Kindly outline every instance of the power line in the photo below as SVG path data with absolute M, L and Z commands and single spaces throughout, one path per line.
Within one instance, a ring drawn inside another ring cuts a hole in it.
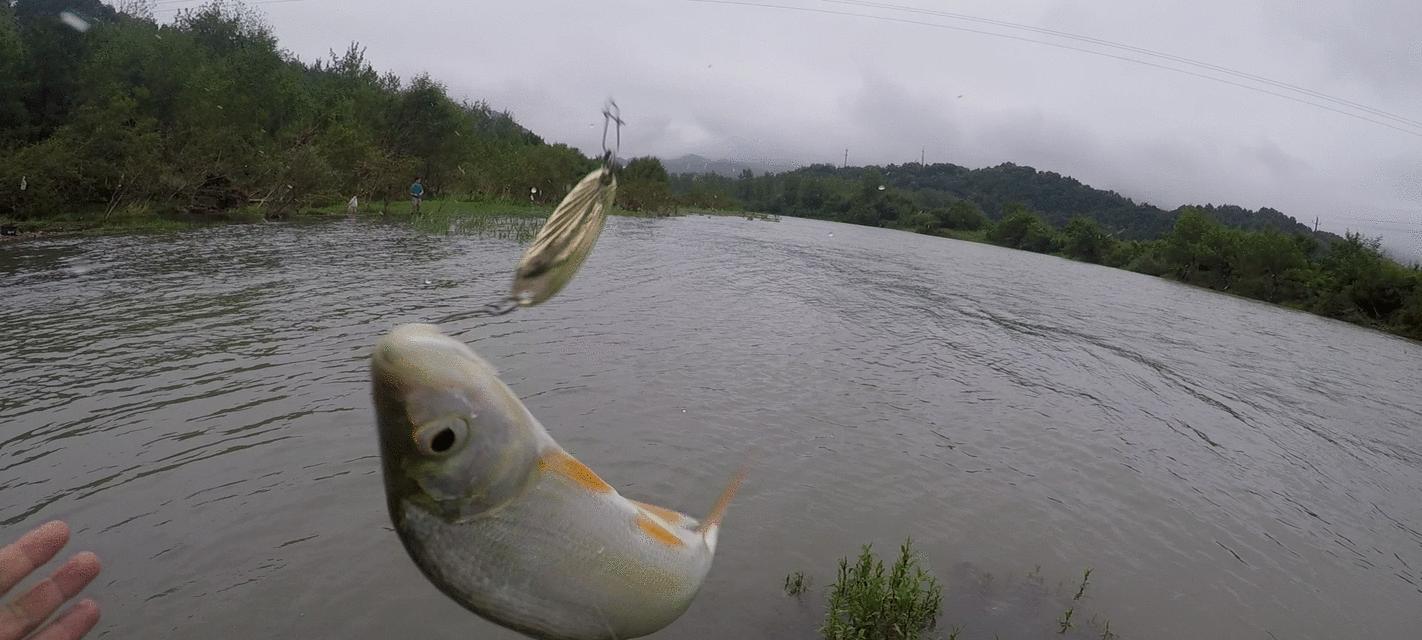
M 1327 101 L 1357 109 L 1411 126 L 1422 127 L 1422 122 L 1356 102 L 1285 82 L 1231 68 L 1177 55 L 1109 40 L 1024 24 L 966 14 L 862 0 L 822 0 L 820 2 L 886 9 L 904 12 L 938 16 L 1049 35 L 1129 51 L 1251 80 L 1316 97 Z
M 1115 54 L 1054 42 L 972 28 L 904 18 L 809 7 L 781 5 L 735 0 L 686 0 L 689 2 L 774 9 L 869 19 L 979 34 L 1037 44 L 1124 61 L 1221 83 L 1277 97 L 1385 127 L 1406 134 L 1422 137 L 1422 131 L 1396 125 L 1294 96 L 1247 84 L 1175 67 Z

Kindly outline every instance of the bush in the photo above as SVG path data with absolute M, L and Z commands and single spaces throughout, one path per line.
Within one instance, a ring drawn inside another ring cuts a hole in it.
M 1164 276 L 1172 273 L 1176 270 L 1164 257 L 1159 241 L 1148 243 L 1132 243 L 1133 249 L 1119 253 L 1118 257 L 1123 258 L 1124 269 L 1140 273 L 1155 276 Z
M 66 193 L 73 185 L 83 183 L 84 177 L 79 171 L 80 161 L 72 144 L 67 140 L 56 137 L 22 149 L 6 158 L 0 158 L 0 215 L 7 215 L 21 220 L 47 217 L 67 212 L 70 207 L 66 200 Z
M 908 215 L 900 220 L 900 225 L 908 229 L 919 233 L 928 234 L 932 232 L 939 227 L 939 220 L 936 216 L 929 212 L 923 211 L 918 211 Z
M 920 567 L 909 540 L 901 546 L 899 557 L 886 576 L 883 563 L 873 554 L 870 545 L 863 546 L 856 565 L 850 566 L 846 557 L 840 560 L 837 580 L 829 596 L 826 620 L 820 632 L 828 640 L 915 640 L 935 625 L 941 603 L 941 588 L 935 579 Z
M 1408 304 L 1398 315 L 1398 326 L 1401 333 L 1415 339 L 1422 340 L 1422 282 L 1419 282 L 1414 289 Z
M 1059 245 L 1055 230 L 1038 216 L 1022 207 L 1009 207 L 1010 213 L 988 231 L 987 237 L 992 242 L 1009 247 L 1042 253 L 1053 252 Z

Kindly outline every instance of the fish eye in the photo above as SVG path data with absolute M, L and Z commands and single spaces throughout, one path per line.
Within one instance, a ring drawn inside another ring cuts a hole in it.
M 417 450 L 422 454 L 428 456 L 440 456 L 452 452 L 464 442 L 468 434 L 468 424 L 464 419 L 454 416 L 447 416 L 417 427 L 412 435 Z
M 455 441 L 454 431 L 447 427 L 439 431 L 435 436 L 431 442 L 430 449 L 437 453 L 441 453 L 451 449 Z

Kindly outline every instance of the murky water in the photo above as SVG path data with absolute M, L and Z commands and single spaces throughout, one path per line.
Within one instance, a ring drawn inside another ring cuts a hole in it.
M 1367 330 L 1137 275 L 1041 256 L 884 230 L 789 219 L 776 223 L 726 218 L 614 219 L 578 280 L 547 306 L 451 327 L 493 362 L 559 441 L 629 495 L 702 514 L 750 447 L 761 449 L 760 463 L 731 511 L 712 574 L 691 610 L 658 638 L 812 638 L 836 559 L 871 541 L 886 552 L 909 535 L 947 587 L 945 623 L 966 626 L 966 637 L 1049 637 L 1082 569 L 1095 570 L 1075 617 L 1085 638 L 1092 615 L 1125 638 L 1412 638 L 1422 619 L 1422 346 Z M 100 634 L 117 638 L 514 638 L 450 603 L 419 575 L 387 525 L 365 369 L 368 348 L 389 327 L 481 306 L 504 293 L 521 246 L 502 236 L 437 237 L 390 226 L 344 222 L 318 226 L 270 225 L 222 228 L 179 235 L 21 241 L 0 246 L 0 533 L 7 539 L 50 517 L 70 520 L 78 544 L 101 553 L 106 570 L 92 591 L 106 609 Z M 798 569 L 811 577 L 813 591 L 800 601 L 782 594 L 783 577 Z

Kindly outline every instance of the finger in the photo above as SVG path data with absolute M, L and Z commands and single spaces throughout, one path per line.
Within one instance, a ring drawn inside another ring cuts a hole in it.
M 0 596 L 2 596 L 37 568 L 52 559 L 69 540 L 69 528 L 64 522 L 53 521 L 44 524 L 28 532 L 17 541 L 0 549 Z
M 97 576 L 100 570 L 100 564 L 96 555 L 90 552 L 83 552 L 72 557 L 49 578 L 33 587 L 23 595 L 0 610 L 0 640 L 9 640 L 21 637 L 37 627 L 67 600 L 75 595 Z
M 30 640 L 77 640 L 81 638 L 96 625 L 100 617 L 100 609 L 96 602 L 90 599 L 84 599 L 72 607 L 61 616 L 46 626 Z

